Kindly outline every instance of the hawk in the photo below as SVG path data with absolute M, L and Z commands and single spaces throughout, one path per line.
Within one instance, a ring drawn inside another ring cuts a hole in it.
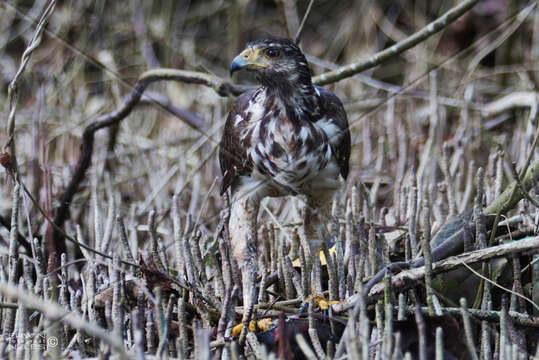
M 340 186 L 339 176 L 346 179 L 349 168 L 350 146 L 350 135 L 346 113 L 339 98 L 329 90 L 313 85 L 310 70 L 305 57 L 297 45 L 289 39 L 272 37 L 248 43 L 245 49 L 233 59 L 230 70 L 231 74 L 236 71 L 245 69 L 254 73 L 261 87 L 243 93 L 233 104 L 227 118 L 219 149 L 219 162 L 223 174 L 221 195 L 231 189 L 231 206 L 229 229 L 233 256 L 241 266 L 247 251 L 248 236 L 253 236 L 246 217 L 253 216 L 255 220 L 260 201 L 265 197 L 276 197 L 290 195 L 303 196 L 305 201 L 304 218 L 304 235 L 309 242 L 311 249 L 305 249 L 309 253 L 319 250 L 324 240 L 322 220 L 328 215 L 333 194 Z

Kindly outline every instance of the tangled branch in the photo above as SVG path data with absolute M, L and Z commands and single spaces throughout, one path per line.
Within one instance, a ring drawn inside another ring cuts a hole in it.
M 378 65 L 391 58 L 413 47 L 429 37 L 445 28 L 476 5 L 481 0 L 468 0 L 461 3 L 448 11 L 443 15 L 420 30 L 403 40 L 386 49 L 375 54 L 367 59 L 350 64 L 317 76 L 313 78 L 313 82 L 318 85 L 324 85 L 336 82 L 359 73 L 363 71 Z
M 129 115 L 133 109 L 141 100 L 143 94 L 148 86 L 152 83 L 159 81 L 180 81 L 186 83 L 204 85 L 213 89 L 218 95 L 223 96 L 238 95 L 245 91 L 245 87 L 232 84 L 212 75 L 191 71 L 162 68 L 149 70 L 143 73 L 133 87 L 131 93 L 127 95 L 122 105 L 117 109 L 110 113 L 101 116 L 89 124 L 85 129 L 82 136 L 81 150 L 80 155 L 69 183 L 63 192 L 60 196 L 60 203 L 56 211 L 54 219 L 54 239 L 59 253 L 65 252 L 65 243 L 62 233 L 57 231 L 56 227 L 62 227 L 69 216 L 69 211 L 71 202 L 85 176 L 86 171 L 89 167 L 92 159 L 95 134 L 98 130 L 105 128 L 118 123 Z M 52 227 L 51 223 L 48 227 Z

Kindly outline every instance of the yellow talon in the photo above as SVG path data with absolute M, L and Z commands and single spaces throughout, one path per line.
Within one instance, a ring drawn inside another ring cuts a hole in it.
M 327 261 L 325 255 L 323 251 L 321 251 L 320 250 L 319 255 L 321 266 L 323 266 L 327 264 Z M 294 267 L 300 267 L 300 258 L 293 260 L 292 263 Z M 331 256 L 336 253 L 336 246 L 334 245 L 328 250 L 330 255 Z
M 270 318 L 263 318 L 257 322 L 257 325 L 260 330 L 263 331 L 269 330 L 272 326 L 273 324 L 273 320 Z
M 328 304 L 326 300 L 321 300 L 318 305 L 319 305 L 320 309 L 323 310 L 328 310 Z
M 256 321 L 250 321 L 249 325 L 249 329 L 251 332 L 255 332 L 256 330 L 265 331 L 271 328 L 271 326 L 273 322 L 271 318 L 264 318 L 254 322 Z M 232 332 L 232 336 L 238 336 L 241 332 L 243 328 L 243 323 L 241 323 L 233 327 Z
M 330 305 L 339 303 L 339 301 L 335 300 L 326 300 L 323 296 L 313 295 L 312 295 L 314 306 L 319 308 L 322 310 L 328 310 L 329 306 Z
M 323 296 L 315 295 L 313 293 L 312 297 L 313 301 L 315 307 L 320 307 L 320 303 L 326 300 Z

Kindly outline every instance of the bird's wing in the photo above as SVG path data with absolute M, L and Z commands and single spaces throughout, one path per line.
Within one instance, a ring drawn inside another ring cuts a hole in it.
M 233 104 L 227 118 L 225 125 L 223 134 L 219 148 L 219 161 L 223 177 L 220 191 L 221 195 L 225 193 L 228 188 L 235 185 L 241 175 L 249 175 L 252 171 L 252 165 L 248 159 L 247 152 L 240 139 L 240 133 L 241 129 L 237 126 L 237 116 L 244 117 L 245 109 L 249 106 L 249 102 L 255 90 L 251 90 L 240 95 Z
M 317 86 L 316 88 L 320 95 L 320 102 L 322 115 L 338 127 L 340 133 L 332 135 L 329 141 L 330 143 L 340 169 L 341 176 L 346 180 L 349 170 L 349 161 L 351 149 L 351 140 L 348 121 L 344 108 L 339 98 L 331 91 Z

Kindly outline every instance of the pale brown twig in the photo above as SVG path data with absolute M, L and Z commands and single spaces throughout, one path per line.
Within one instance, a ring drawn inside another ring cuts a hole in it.
M 48 300 L 44 300 L 29 292 L 18 289 L 17 286 L 4 282 L 0 282 L 0 293 L 9 298 L 16 298 L 18 302 L 22 304 L 28 309 L 36 310 L 40 312 L 51 321 L 58 321 L 69 325 L 70 327 L 81 330 L 87 334 L 98 338 L 113 349 L 117 353 L 121 359 L 128 360 L 129 358 L 124 348 L 123 341 L 109 332 L 85 320 L 80 316 L 72 312 L 67 312 L 56 303 Z
M 432 35 L 442 30 L 477 4 L 480 0 L 467 0 L 460 3 L 456 6 L 448 11 L 440 17 L 412 35 L 390 47 L 366 59 L 344 66 L 340 68 L 317 76 L 313 78 L 313 82 L 318 85 L 323 85 L 336 82 L 378 65 L 387 60 L 405 51 L 418 44 Z
M 487 260 L 492 258 L 504 256 L 516 252 L 524 252 L 539 246 L 539 237 L 531 237 L 533 238 L 524 239 L 511 243 L 482 249 L 452 257 L 436 262 L 432 264 L 432 274 L 435 275 L 453 269 L 457 267 Z M 425 266 L 403 271 L 393 277 L 392 281 L 393 287 L 397 290 L 402 291 L 408 288 L 417 282 L 423 279 L 425 272 Z M 354 306 L 359 299 L 359 293 L 347 299 L 348 301 L 332 305 L 334 311 L 341 312 Z M 384 284 L 378 283 L 369 290 L 368 299 L 371 300 L 377 299 L 382 297 L 384 293 Z

